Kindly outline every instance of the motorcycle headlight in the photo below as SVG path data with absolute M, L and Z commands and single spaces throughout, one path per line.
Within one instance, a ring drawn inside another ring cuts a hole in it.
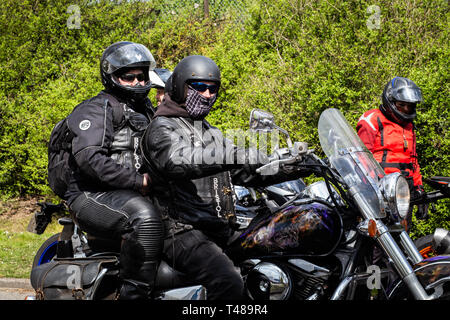
M 410 199 L 410 193 L 408 184 L 405 178 L 398 172 L 384 176 L 381 180 L 381 188 L 383 192 L 384 196 L 388 203 L 390 208 L 396 213 L 403 219 L 406 218 L 407 213 L 409 209 Z

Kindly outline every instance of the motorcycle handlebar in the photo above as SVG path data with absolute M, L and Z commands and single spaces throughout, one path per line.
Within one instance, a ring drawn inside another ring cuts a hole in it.
M 296 158 L 298 157 L 291 157 L 293 158 L 281 159 L 272 161 L 267 164 L 260 167 L 255 170 L 256 173 L 260 174 L 269 168 L 273 168 L 275 166 L 279 166 L 283 164 L 292 164 L 299 160 Z
M 435 190 L 424 194 L 422 197 L 415 199 L 414 199 L 410 201 L 410 205 L 414 205 L 425 204 L 429 203 L 436 202 L 441 199 L 449 198 L 449 196 L 445 194 L 444 194 L 440 191 Z
M 314 153 L 315 149 L 308 149 L 307 143 L 303 142 L 295 142 L 292 147 L 288 148 L 278 149 L 271 155 L 275 158 L 268 163 L 262 166 L 255 170 L 256 174 L 260 174 L 266 170 L 272 168 L 276 166 L 278 167 L 284 164 L 292 164 L 296 162 L 300 162 L 303 160 L 303 156 Z

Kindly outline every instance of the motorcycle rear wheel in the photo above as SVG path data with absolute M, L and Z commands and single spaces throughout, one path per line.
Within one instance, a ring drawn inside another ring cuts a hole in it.
M 32 268 L 51 261 L 56 257 L 58 240 L 60 236 L 60 233 L 57 233 L 46 240 L 41 246 L 38 250 L 35 256 L 33 261 Z

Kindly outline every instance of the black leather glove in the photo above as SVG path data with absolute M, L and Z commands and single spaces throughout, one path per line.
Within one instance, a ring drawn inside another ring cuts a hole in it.
M 416 218 L 420 220 L 424 220 L 428 218 L 428 207 L 429 207 L 428 203 L 420 203 L 418 204 L 417 205 L 417 210 L 415 214 Z M 419 200 L 423 199 L 426 195 L 426 193 L 423 187 L 424 186 L 417 186 L 414 191 L 412 197 L 412 199 L 421 201 Z
M 240 185 L 251 185 L 252 181 L 258 180 L 259 174 L 256 173 L 256 169 L 270 162 L 265 153 L 255 148 L 250 148 L 248 149 L 240 149 L 236 154 L 236 164 L 242 164 L 242 166 L 232 172 L 233 178 L 233 183 Z
M 245 171 L 248 175 L 255 174 L 257 168 L 270 162 L 265 152 L 259 150 L 255 148 L 249 148 L 247 149 L 240 149 L 236 154 L 236 164 L 242 164 Z

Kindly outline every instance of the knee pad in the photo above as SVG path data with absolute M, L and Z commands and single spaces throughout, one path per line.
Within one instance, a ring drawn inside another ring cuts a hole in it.
M 137 243 L 143 247 L 145 254 L 145 261 L 152 261 L 159 260 L 162 251 L 163 245 L 163 235 L 164 235 L 162 222 L 160 219 L 147 218 L 143 219 L 140 219 L 136 226 L 135 233 Z
M 152 261 L 159 260 L 162 250 L 163 245 L 164 227 L 159 213 L 149 202 L 142 199 L 131 199 L 127 205 L 127 211 L 130 212 L 130 216 L 126 224 L 124 238 L 135 246 L 139 246 L 143 249 L 144 259 L 146 261 Z M 134 210 L 131 213 L 130 210 Z

